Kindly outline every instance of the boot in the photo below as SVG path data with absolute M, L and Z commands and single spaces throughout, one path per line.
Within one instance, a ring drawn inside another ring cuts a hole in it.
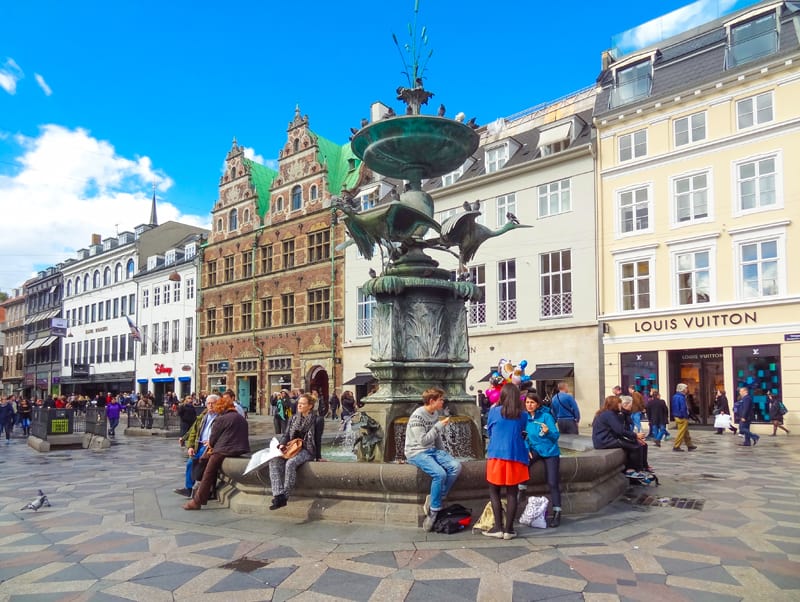
M 274 498 L 273 498 L 272 502 L 269 508 L 271 510 L 275 510 L 279 508 L 283 507 L 287 505 L 287 498 L 285 494 L 280 494 Z
M 548 528 L 556 528 L 560 526 L 561 509 L 555 509 L 548 523 Z

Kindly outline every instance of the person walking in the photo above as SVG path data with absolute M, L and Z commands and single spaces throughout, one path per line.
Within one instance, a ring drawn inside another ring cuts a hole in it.
M 25 437 L 30 436 L 31 432 L 32 404 L 28 398 L 21 398 L 18 403 L 18 407 L 17 407 L 20 423 L 23 429 L 23 433 Z
M 487 423 L 487 432 L 489 439 L 486 464 L 486 478 L 489 484 L 489 495 L 495 523 L 493 528 L 483 532 L 485 536 L 508 540 L 515 539 L 514 522 L 517 514 L 518 494 L 518 486 L 528 481 L 530 477 L 528 468 L 529 456 L 525 438 L 523 434 L 528 424 L 529 415 L 523 408 L 520 389 L 515 385 L 507 382 L 502 388 L 499 401 L 489 412 Z M 504 524 L 501 498 L 501 490 L 504 486 L 506 490 L 506 511 Z
M 14 407 L 11 400 L 7 398 L 2 398 L 0 401 L 0 432 L 5 433 L 6 444 L 10 444 L 11 432 L 13 428 L 15 417 Z
M 783 426 L 784 419 L 783 417 L 786 412 L 786 408 L 782 402 L 770 392 L 767 395 L 769 402 L 769 407 L 768 411 L 770 420 L 773 426 L 773 432 L 771 436 L 776 436 L 779 428 L 783 430 L 787 435 L 791 432 L 787 428 Z
M 153 422 L 153 404 L 148 395 L 142 395 L 137 403 L 136 407 L 140 423 L 140 428 L 151 429 Z
M 273 415 L 273 422 L 275 434 L 280 435 L 284 433 L 286 429 L 288 408 L 288 395 L 284 390 L 276 394 Z
M 684 383 L 679 383 L 676 387 L 676 391 L 671 400 L 671 411 L 676 423 L 677 430 L 677 434 L 673 443 L 673 451 L 678 452 L 682 452 L 681 444 L 685 442 L 689 452 L 698 449 L 692 442 L 691 436 L 688 430 L 689 412 L 687 404 L 686 393 L 688 386 Z
M 665 402 L 661 397 L 657 389 L 651 389 L 650 398 L 647 403 L 646 408 L 647 415 L 653 438 L 656 447 L 661 447 L 661 442 L 666 435 L 666 425 L 668 421 L 669 411 Z
M 336 421 L 337 417 L 337 413 L 339 409 L 340 405 L 340 401 L 339 397 L 337 393 L 339 389 L 334 389 L 334 391 L 330 398 L 329 402 L 331 414 L 331 419 Z
M 743 386 L 739 390 L 740 405 L 739 416 L 740 431 L 744 436 L 744 441 L 740 446 L 756 446 L 761 437 L 751 432 L 751 423 L 755 414 L 755 407 L 748 388 Z
M 431 486 L 429 498 L 424 505 L 425 515 L 422 526 L 425 531 L 432 531 L 438 513 L 442 508 L 442 501 L 447 495 L 461 472 L 461 464 L 445 451 L 442 436 L 442 432 L 450 420 L 449 416 L 439 420 L 443 408 L 445 392 L 439 388 L 429 388 L 422 395 L 423 404 L 412 412 L 407 424 L 404 451 L 407 461 L 431 477 Z
M 115 430 L 119 423 L 122 409 L 119 398 L 113 397 L 110 402 L 107 402 L 105 407 L 108 426 L 108 434 L 109 438 L 115 438 Z
M 548 522 L 548 527 L 555 528 L 560 525 L 561 511 L 561 500 L 559 475 L 560 465 L 560 449 L 558 445 L 559 431 L 549 408 L 542 404 L 537 393 L 529 390 L 526 395 L 525 407 L 529 415 L 526 428 L 526 442 L 529 453 L 529 465 L 531 466 L 541 459 L 544 464 L 546 480 L 549 488 L 551 507 L 553 512 Z M 520 490 L 526 489 L 525 485 L 519 485 Z
M 569 393 L 567 383 L 562 381 L 557 384 L 558 392 L 553 396 L 551 404 L 551 409 L 557 423 L 558 428 L 561 434 L 579 434 L 578 426 L 580 421 L 580 410 L 573 396 Z
M 715 397 L 714 412 L 715 416 L 722 415 L 726 415 L 730 417 L 730 405 L 724 389 L 717 389 Z M 737 433 L 737 429 L 731 420 L 728 428 L 735 434 Z M 723 434 L 725 429 L 723 428 L 716 428 L 716 434 Z

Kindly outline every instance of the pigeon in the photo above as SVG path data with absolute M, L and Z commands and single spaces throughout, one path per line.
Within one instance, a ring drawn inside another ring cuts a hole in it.
M 465 124 L 473 129 L 477 129 L 478 127 L 475 117 L 471 117 Z
M 465 211 L 470 211 L 472 210 L 472 206 L 470 202 L 465 200 L 463 203 L 463 207 Z
M 520 224 L 520 222 L 516 216 L 512 213 L 511 212 L 507 212 L 506 216 L 507 220 L 514 223 L 515 224 Z
M 362 118 L 361 121 L 361 127 L 363 128 L 369 125 L 369 120 L 365 118 Z
M 385 117 L 394 117 L 396 114 L 393 108 L 390 107 L 385 114 Z
M 28 509 L 33 510 L 36 512 L 43 506 L 50 507 L 51 505 L 47 497 L 40 488 L 38 491 L 38 497 L 33 500 L 19 510 L 24 510 Z
M 440 104 L 437 114 L 440 117 L 444 117 L 446 112 L 446 108 L 444 104 Z
M 358 129 L 351 127 L 350 130 L 353 135 L 357 134 L 359 131 Z
M 465 113 L 463 112 L 458 112 L 455 117 L 455 121 L 460 122 L 458 123 L 463 123 L 466 117 Z
M 480 199 L 478 199 L 472 204 L 471 209 L 474 211 L 479 211 L 480 209 L 480 203 L 481 203 Z
M 374 268 L 370 268 L 368 273 L 369 273 L 370 278 L 374 278 L 373 279 L 377 277 L 377 273 Z

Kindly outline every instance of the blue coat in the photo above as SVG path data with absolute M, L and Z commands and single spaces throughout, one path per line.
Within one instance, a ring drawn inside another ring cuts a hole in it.
M 671 410 L 673 418 L 687 419 L 689 417 L 685 394 L 680 392 L 676 392 L 671 399 Z
M 558 441 L 560 434 L 554 419 L 548 408 L 543 407 L 539 407 L 531 418 L 529 415 L 526 429 L 527 435 L 526 443 L 529 450 L 533 451 L 541 457 L 551 457 L 560 456 L 560 450 L 558 445 Z M 548 432 L 543 436 L 538 435 L 541 429 L 540 423 L 544 423 L 548 428 Z
M 753 420 L 755 412 L 754 411 L 755 409 L 751 395 L 748 394 L 741 398 L 741 403 L 739 413 L 739 420 L 745 420 L 747 423 Z
M 593 445 L 595 449 L 611 449 L 618 448 L 633 449 L 640 446 L 629 433 L 626 437 L 626 430 L 624 418 L 618 413 L 608 410 L 604 410 L 594 418 L 592 436 Z
M 526 427 L 529 415 L 526 411 L 522 411 L 518 419 L 505 419 L 501 413 L 502 406 L 496 405 L 489 410 L 487 425 L 487 431 L 490 438 L 487 453 L 487 458 L 509 460 L 523 463 L 527 465 L 529 460 L 527 446 L 522 434 Z

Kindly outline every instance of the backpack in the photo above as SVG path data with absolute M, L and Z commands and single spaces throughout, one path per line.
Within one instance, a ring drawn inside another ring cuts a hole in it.
M 459 504 L 452 504 L 439 511 L 433 526 L 433 531 L 439 533 L 452 534 L 464 530 L 470 523 L 472 519 L 471 510 Z
M 536 528 L 547 528 L 546 517 L 547 509 L 550 501 L 544 496 L 529 496 L 526 506 L 519 520 L 520 524 Z
M 782 401 L 778 401 L 778 408 L 779 412 L 782 416 L 786 414 L 788 410 Z
M 637 485 L 648 486 L 654 483 L 657 487 L 659 484 L 659 480 L 657 476 L 654 472 L 645 470 L 641 471 L 634 471 L 629 469 L 625 471 L 625 475 L 628 479 L 630 485 Z
M 485 507 L 479 518 L 472 527 L 473 533 L 480 531 L 487 531 L 492 529 L 495 527 L 495 523 L 493 511 L 491 504 L 491 502 L 487 502 Z M 502 512 L 503 516 L 505 513 L 506 499 L 501 500 Z M 501 519 L 501 525 L 503 522 L 502 517 Z

